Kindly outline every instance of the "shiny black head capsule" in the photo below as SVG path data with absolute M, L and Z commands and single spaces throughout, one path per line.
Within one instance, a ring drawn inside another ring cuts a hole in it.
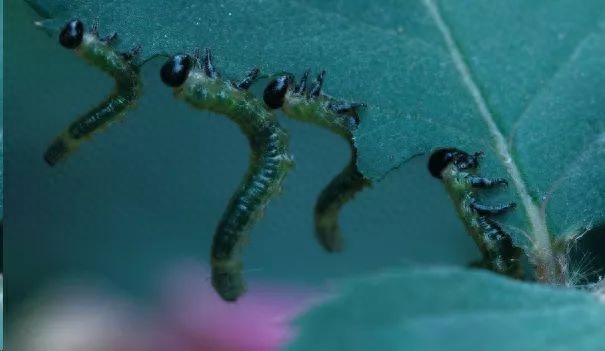
M 59 41 L 62 46 L 69 49 L 73 49 L 77 47 L 81 44 L 83 38 L 84 32 L 84 27 L 82 22 L 76 19 L 75 19 L 68 22 L 64 27 L 60 33 L 59 37 Z
M 278 109 L 283 105 L 286 93 L 292 84 L 293 80 L 292 76 L 288 75 L 283 75 L 272 80 L 267 86 L 264 91 L 263 98 L 266 105 L 272 109 Z
M 476 153 L 471 155 L 461 150 L 454 148 L 444 148 L 436 150 L 432 153 L 429 159 L 428 166 L 429 171 L 433 177 L 441 179 L 443 171 L 452 161 L 459 170 L 470 169 L 478 167 L 479 160 L 478 159 L 481 153 Z
M 182 85 L 187 78 L 189 73 L 192 68 L 194 63 L 192 58 L 188 55 L 183 54 L 179 54 L 172 57 L 163 65 L 160 72 L 160 76 L 163 82 L 167 85 L 171 87 L 178 87 Z

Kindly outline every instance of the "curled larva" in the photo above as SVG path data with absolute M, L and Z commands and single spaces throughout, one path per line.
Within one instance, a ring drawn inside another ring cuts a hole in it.
M 138 47 L 127 53 L 118 53 L 111 47 L 111 43 L 116 37 L 115 33 L 103 38 L 99 37 L 96 25 L 93 26 L 90 32 L 85 32 L 83 23 L 75 19 L 68 22 L 63 28 L 59 36 L 59 43 L 66 48 L 71 49 L 88 62 L 110 75 L 116 82 L 114 91 L 99 104 L 72 123 L 53 141 L 44 154 L 45 161 L 52 167 L 80 146 L 80 144 L 96 132 L 101 130 L 120 118 L 125 111 L 133 106 L 141 91 L 141 84 L 138 73 L 138 67 L 131 62 L 139 51 Z
M 167 85 L 173 87 L 175 96 L 197 108 L 210 111 L 228 117 L 236 123 L 248 139 L 252 152 L 250 163 L 241 185 L 232 197 L 217 227 L 212 246 L 212 284 L 221 297 L 227 301 L 234 301 L 245 292 L 240 253 L 247 231 L 262 214 L 264 208 L 270 200 L 278 194 L 287 173 L 293 166 L 288 150 L 288 138 L 286 133 L 278 123 L 273 113 L 265 108 L 264 104 L 247 91 L 259 74 L 259 70 L 253 68 L 241 82 L 233 82 L 220 78 L 213 66 L 210 50 L 206 49 L 200 63 L 197 53 L 194 57 L 182 54 L 173 56 L 162 66 L 160 74 L 163 82 Z
M 285 115 L 291 118 L 315 124 L 328 129 L 343 137 L 349 144 L 352 152 L 350 161 L 344 169 L 323 189 L 316 203 L 314 214 L 315 220 L 315 230 L 318 241 L 329 252 L 342 250 L 343 242 L 338 219 L 341 207 L 350 200 L 365 187 L 370 185 L 370 181 L 359 172 L 356 165 L 356 149 L 353 144 L 353 132 L 359 124 L 358 108 L 366 106 L 362 103 L 340 101 L 321 92 L 325 71 L 321 72 L 313 84 L 306 86 L 310 70 L 306 70 L 296 86 L 293 75 L 285 74 L 273 79 L 266 87 L 263 98 L 267 106 L 273 109 L 281 108 Z
M 483 261 L 476 265 L 516 278 L 520 278 L 523 272 L 519 259 L 522 253 L 520 248 L 515 246 L 510 235 L 503 230 L 499 224 L 489 217 L 500 214 L 515 207 L 515 203 L 507 203 L 496 205 L 488 205 L 477 202 L 477 189 L 506 185 L 508 180 L 501 178 L 488 179 L 475 174 L 479 164 L 480 152 L 472 155 L 455 148 L 443 148 L 433 152 L 429 158 L 428 167 L 430 174 L 442 181 L 454 203 L 460 217 L 483 255 Z

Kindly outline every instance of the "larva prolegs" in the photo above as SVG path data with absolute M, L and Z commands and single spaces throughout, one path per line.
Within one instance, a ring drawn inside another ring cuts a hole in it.
M 243 80 L 236 83 L 220 78 L 213 65 L 210 52 L 208 48 L 201 59 L 187 55 L 174 55 L 162 68 L 160 74 L 164 83 L 174 88 L 174 95 L 195 107 L 228 117 L 238 125 L 247 138 L 252 151 L 248 168 L 245 176 L 230 201 L 216 229 L 211 250 L 212 284 L 219 295 L 226 301 L 235 301 L 246 291 L 242 271 L 241 250 L 251 227 L 262 215 L 264 208 L 280 191 L 284 178 L 293 165 L 288 152 L 288 140 L 287 135 L 271 112 L 265 108 L 264 104 L 246 90 L 258 76 L 258 69 L 251 70 Z
M 95 133 L 102 130 L 122 116 L 128 109 L 133 107 L 141 92 L 141 85 L 138 75 L 138 67 L 131 63 L 141 49 L 137 47 L 128 53 L 118 53 L 114 51 L 110 44 L 116 37 L 115 33 L 105 38 L 99 38 L 97 26 L 93 25 L 91 32 L 85 33 L 83 24 L 78 20 L 72 20 L 65 25 L 59 36 L 59 43 L 66 48 L 71 49 L 88 62 L 109 74 L 115 80 L 116 84 L 113 92 L 100 103 L 75 121 L 51 143 L 44 154 L 44 160 L 52 167 L 78 148 L 81 144 Z

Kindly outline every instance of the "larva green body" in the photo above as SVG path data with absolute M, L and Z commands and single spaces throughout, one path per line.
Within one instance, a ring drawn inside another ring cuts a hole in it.
M 483 255 L 483 261 L 476 265 L 519 279 L 523 273 L 519 259 L 522 253 L 520 249 L 515 246 L 510 236 L 494 221 L 487 216 L 500 214 L 515 207 L 515 203 L 509 203 L 497 205 L 485 205 L 478 202 L 477 189 L 508 184 L 506 180 L 501 178 L 490 179 L 477 176 L 475 172 L 478 166 L 478 160 L 481 153 L 470 155 L 463 151 L 455 149 L 439 149 L 433 153 L 429 161 L 429 169 L 432 175 L 442 180 L 447 191 L 455 206 L 459 216 L 463 221 L 467 230 Z
M 85 141 L 95 133 L 102 130 L 122 116 L 128 109 L 133 107 L 141 92 L 142 86 L 138 74 L 138 68 L 129 61 L 136 52 L 128 54 L 120 54 L 114 51 L 107 41 L 112 39 L 103 40 L 99 38 L 95 30 L 91 33 L 81 33 L 81 38 L 79 44 L 72 48 L 83 59 L 107 73 L 115 80 L 116 84 L 113 92 L 99 104 L 72 123 L 65 131 L 54 140 L 45 153 L 44 158 L 49 165 L 53 166 L 58 162 L 65 158 Z M 62 34 L 69 28 L 70 22 Z
M 343 205 L 350 201 L 360 191 L 371 184 L 357 169 L 356 162 L 355 150 L 352 146 L 352 155 L 351 159 L 347 165 L 321 192 L 314 209 L 315 227 L 317 239 L 326 250 L 331 252 L 341 250 L 343 246 L 343 240 L 340 229 L 338 220 L 340 211 Z
M 294 119 L 314 124 L 328 129 L 344 138 L 351 147 L 351 159 L 347 165 L 322 191 L 316 203 L 314 214 L 315 220 L 315 230 L 318 241 L 329 252 L 342 250 L 343 242 L 339 224 L 339 213 L 343 205 L 349 201 L 360 191 L 371 184 L 358 170 L 356 166 L 356 150 L 353 144 L 353 132 L 357 127 L 359 122 L 357 108 L 366 106 L 365 104 L 340 101 L 321 93 L 321 87 L 324 75 L 323 70 L 319 75 L 315 83 L 307 90 L 307 82 L 309 71 L 306 71 L 298 85 L 294 87 L 294 78 L 290 75 L 281 76 L 269 83 L 264 93 L 265 103 L 272 108 L 281 108 L 285 115 Z
M 240 252 L 250 228 L 262 215 L 264 209 L 270 200 L 279 194 L 284 178 L 294 164 L 288 152 L 288 136 L 277 121 L 273 113 L 265 108 L 264 104 L 246 90 L 254 78 L 249 79 L 245 84 L 237 84 L 220 78 L 214 73 L 210 61 L 210 54 L 207 50 L 204 60 L 204 70 L 194 66 L 189 71 L 184 82 L 175 87 L 175 95 L 194 107 L 226 116 L 235 122 L 246 136 L 252 151 L 248 170 L 236 192 L 232 197 L 216 229 L 212 247 L 212 284 L 221 297 L 227 301 L 235 301 L 245 290 Z M 164 80 L 169 86 L 174 75 L 170 70 L 179 55 L 165 65 L 166 71 L 161 73 Z M 184 55 L 179 56 L 185 61 Z
M 356 150 L 353 144 L 353 132 L 357 126 L 356 116 L 334 112 L 330 107 L 335 103 L 334 99 L 325 95 L 320 95 L 312 99 L 289 91 L 286 95 L 282 109 L 285 115 L 291 118 L 321 126 L 328 129 L 344 138 L 350 146 L 351 152 L 351 157 L 349 162 L 345 167 L 321 192 L 316 203 L 314 212 L 316 236 L 321 245 L 329 252 L 342 250 L 343 240 L 339 223 L 339 216 L 342 206 L 352 199 L 357 193 L 370 184 L 357 169 L 356 162 Z
M 298 120 L 314 124 L 328 129 L 341 136 L 352 145 L 352 133 L 357 127 L 357 122 L 356 117 L 348 114 L 340 114 L 333 111 L 330 107 L 336 100 L 323 94 L 313 98 L 294 93 L 293 91 L 287 91 L 282 108 L 282 110 L 286 116 Z

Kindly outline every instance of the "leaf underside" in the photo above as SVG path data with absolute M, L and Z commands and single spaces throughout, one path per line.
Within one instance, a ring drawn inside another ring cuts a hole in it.
M 437 147 L 454 146 L 467 151 L 482 150 L 487 153 L 481 168 L 484 175 L 513 177 L 508 166 L 516 167 L 523 190 L 514 185 L 502 198 L 531 201 L 534 209 L 522 208 L 504 221 L 531 236 L 535 235 L 531 222 L 532 215 L 547 223 L 551 236 L 575 235 L 586 226 L 602 222 L 605 212 L 605 75 L 605 3 L 600 0 L 586 0 L 579 7 L 574 0 L 546 1 L 500 0 L 487 2 L 475 0 L 447 1 L 427 0 L 405 1 L 253 1 L 231 0 L 216 2 L 185 1 L 171 2 L 142 0 L 126 1 L 93 1 L 29 0 L 42 15 L 53 18 L 45 26 L 56 29 L 69 18 L 78 17 L 86 23 L 99 19 L 101 33 L 118 32 L 120 40 L 118 47 L 123 51 L 142 43 L 142 59 L 179 52 L 190 52 L 196 47 L 212 47 L 218 67 L 226 76 L 239 77 L 254 65 L 268 73 L 288 71 L 298 74 L 307 68 L 328 70 L 325 92 L 340 98 L 366 102 L 369 106 L 363 114 L 361 126 L 355 134 L 359 154 L 358 165 L 365 176 L 376 180 L 415 155 L 426 153 Z M 498 148 L 497 137 L 506 141 L 504 150 Z M 535 211 L 545 206 L 547 218 Z M 486 119 L 494 123 L 490 129 Z
M 430 269 L 395 271 L 349 281 L 337 289 L 337 297 L 303 315 L 296 324 L 303 331 L 287 350 L 292 351 L 314 350 L 318 351 L 339 350 L 423 351 L 442 350 L 462 351 L 473 350 L 571 350 L 601 350 L 605 341 L 605 305 L 595 297 L 576 291 L 517 282 L 480 271 L 473 272 L 451 269 L 435 268 Z

